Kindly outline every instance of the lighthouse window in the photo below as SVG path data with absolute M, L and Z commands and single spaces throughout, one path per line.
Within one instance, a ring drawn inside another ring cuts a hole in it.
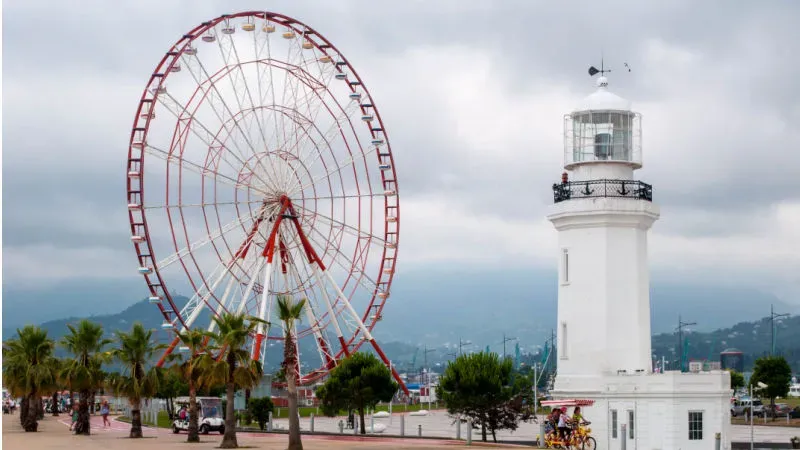
M 632 410 L 628 410 L 628 429 L 629 439 L 634 439 L 635 434 L 634 433 L 634 411 Z
M 618 424 L 618 419 L 617 410 L 611 410 L 611 427 L 612 437 L 613 439 L 617 439 L 618 435 L 618 430 L 617 432 Z
M 700 411 L 690 411 L 688 414 L 688 420 L 689 440 L 703 440 L 703 413 Z
M 561 322 L 561 344 L 558 350 L 559 351 L 560 359 L 568 359 L 568 353 L 567 326 L 566 322 Z
M 569 275 L 569 254 L 568 249 L 562 249 L 562 284 L 568 284 L 570 280 Z

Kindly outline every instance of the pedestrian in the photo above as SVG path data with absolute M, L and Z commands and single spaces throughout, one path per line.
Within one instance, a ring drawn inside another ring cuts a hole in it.
M 107 400 L 103 400 L 103 401 L 100 408 L 100 412 L 103 419 L 103 423 L 104 429 L 107 425 L 110 429 L 111 424 L 108 418 L 109 412 L 110 412 L 110 408 Z
M 72 417 L 72 422 L 70 427 L 70 431 L 75 431 L 76 425 L 78 421 L 78 406 L 76 403 L 74 406 L 73 404 Z

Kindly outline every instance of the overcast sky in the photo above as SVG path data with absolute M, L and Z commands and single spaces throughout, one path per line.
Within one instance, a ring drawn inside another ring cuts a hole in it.
M 403 208 L 403 231 L 397 282 L 402 284 L 402 273 L 434 264 L 461 267 L 555 269 L 556 236 L 545 216 L 552 201 L 551 184 L 560 177 L 563 154 L 562 117 L 595 88 L 585 69 L 603 56 L 611 68 L 610 90 L 629 99 L 643 116 L 644 167 L 636 177 L 654 185 L 654 197 L 663 214 L 651 233 L 651 268 L 655 278 L 747 285 L 773 293 L 788 303 L 800 304 L 800 26 L 800 3 L 791 0 L 763 2 L 727 1 L 430 1 L 364 2 L 235 1 L 237 10 L 269 8 L 304 21 L 332 40 L 358 70 L 377 102 L 393 144 Z M 197 24 L 230 11 L 231 1 L 86 1 L 78 2 L 18 0 L 3 3 L 3 285 L 34 290 L 68 280 L 136 280 L 136 259 L 129 240 L 124 183 L 128 138 L 139 96 L 155 64 L 174 41 Z M 624 61 L 634 70 L 620 70 Z

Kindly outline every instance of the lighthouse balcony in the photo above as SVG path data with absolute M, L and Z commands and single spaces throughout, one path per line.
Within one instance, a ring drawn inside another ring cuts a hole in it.
M 576 181 L 569 181 L 553 184 L 554 199 L 554 203 L 558 203 L 572 199 L 613 197 L 614 198 L 628 198 L 648 201 L 652 201 L 652 185 L 640 181 L 630 180 L 606 179 L 596 179 L 598 180 Z

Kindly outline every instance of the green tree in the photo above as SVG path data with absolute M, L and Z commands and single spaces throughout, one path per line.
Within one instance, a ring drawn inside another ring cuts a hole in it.
M 187 382 L 189 399 L 189 422 L 187 442 L 200 442 L 199 435 L 197 396 L 198 390 L 202 388 L 205 375 L 204 371 L 213 365 L 214 362 L 205 350 L 207 334 L 201 330 L 193 329 L 178 334 L 178 338 L 188 351 L 188 358 L 184 358 L 179 354 L 175 356 L 184 360 L 179 364 L 175 364 L 171 368 L 179 377 Z
M 67 381 L 70 391 L 77 390 L 79 394 L 78 420 L 75 427 L 75 434 L 90 435 L 89 399 L 91 392 L 102 387 L 104 380 L 104 373 L 101 365 L 109 359 L 109 355 L 103 352 L 103 348 L 113 341 L 103 338 L 103 329 L 100 325 L 84 319 L 75 326 L 68 324 L 69 333 L 61 340 L 61 345 L 74 355 L 72 359 L 65 361 L 60 373 L 61 378 Z
M 745 382 L 743 374 L 732 369 L 730 369 L 731 385 L 731 389 L 735 392 L 739 389 L 745 387 Z
M 154 367 L 147 368 L 146 364 L 153 359 L 155 353 L 164 346 L 156 345 L 152 339 L 152 330 L 148 330 L 140 323 L 136 322 L 129 333 L 117 332 L 118 347 L 113 349 L 111 354 L 123 367 L 122 373 L 112 375 L 111 383 L 116 393 L 126 396 L 131 407 L 131 423 L 130 438 L 142 438 L 141 405 L 142 399 L 153 397 L 157 393 L 159 377 L 158 370 Z
M 174 398 L 184 395 L 188 395 L 189 391 L 188 384 L 176 371 L 171 369 L 163 369 L 159 370 L 159 383 L 157 391 L 154 396 L 165 401 L 167 411 L 170 421 L 175 420 Z
M 289 435 L 288 450 L 302 450 L 302 445 L 299 422 L 297 392 L 297 378 L 298 358 L 295 337 L 295 325 L 300 319 L 306 300 L 294 301 L 292 297 L 287 295 L 280 295 L 277 299 L 278 317 L 284 324 L 284 356 L 282 364 L 287 383 Z
M 440 380 L 438 395 L 445 401 L 449 414 L 471 417 L 474 423 L 480 424 L 483 442 L 487 440 L 487 430 L 491 433 L 496 443 L 496 431 L 502 429 L 516 430 L 520 420 L 528 420 L 531 416 L 530 406 L 518 389 L 527 388 L 527 383 L 521 381 L 516 385 L 512 380 L 512 361 L 508 359 L 502 360 L 495 354 L 483 352 L 459 356 L 456 360 L 448 364 Z
M 47 331 L 35 326 L 29 325 L 17 330 L 17 338 L 8 340 L 3 346 L 3 383 L 14 397 L 23 397 L 21 406 L 20 417 L 23 428 L 26 432 L 37 432 L 40 414 L 41 402 L 41 394 L 57 384 L 57 367 L 53 356 L 54 348 L 54 343 L 47 335 Z
M 767 356 L 756 359 L 754 370 L 750 378 L 750 385 L 754 387 L 754 390 L 758 390 L 758 383 L 761 382 L 768 386 L 759 392 L 770 399 L 770 405 L 774 407 L 775 398 L 780 397 L 785 397 L 789 391 L 791 380 L 791 368 L 785 358 L 781 356 Z
M 263 432 L 269 419 L 269 413 L 273 411 L 274 407 L 272 400 L 268 397 L 263 397 L 259 398 L 251 398 L 247 406 L 247 410 L 252 418 L 259 424 L 259 427 Z
M 378 358 L 371 354 L 358 352 L 343 360 L 332 370 L 328 379 L 324 384 L 317 389 L 316 394 L 320 401 L 324 413 L 329 416 L 337 415 L 338 411 L 354 409 L 358 411 L 360 418 L 360 434 L 366 434 L 365 419 L 365 409 L 375 407 L 378 402 L 385 402 L 391 400 L 398 388 L 398 384 L 394 382 L 390 370 Z
M 224 313 L 220 316 L 213 319 L 219 332 L 209 334 L 221 349 L 221 353 L 216 360 L 210 360 L 208 365 L 204 370 L 204 384 L 211 386 L 226 384 L 225 429 L 220 448 L 238 448 L 235 426 L 236 418 L 234 412 L 234 397 L 236 388 L 250 388 L 256 386 L 262 378 L 262 368 L 260 362 L 251 359 L 249 353 L 245 348 L 249 336 L 255 333 L 258 325 L 264 321 L 254 317 L 246 317 L 242 314 Z

